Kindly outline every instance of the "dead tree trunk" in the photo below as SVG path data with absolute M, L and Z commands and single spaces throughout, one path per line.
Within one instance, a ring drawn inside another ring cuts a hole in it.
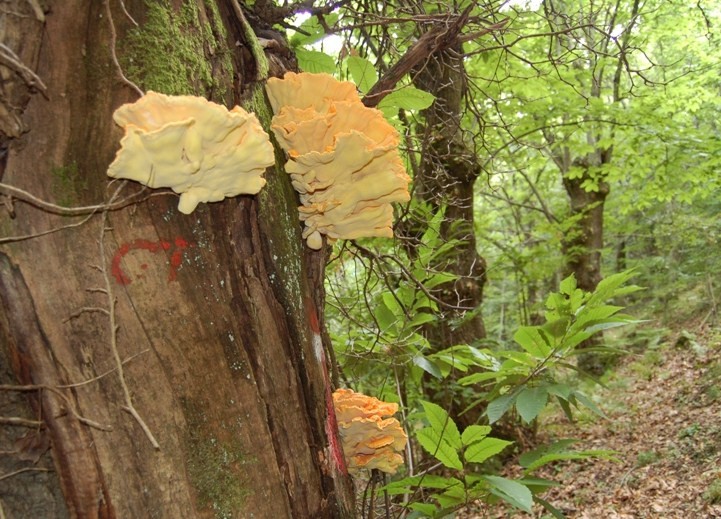
M 201 206 L 189 217 L 178 212 L 176 195 L 144 191 L 132 183 L 109 183 L 105 173 L 122 135 L 111 119 L 114 109 L 138 96 L 120 77 L 120 68 L 143 88 L 177 94 L 194 92 L 231 105 L 245 102 L 261 85 L 254 83 L 258 67 L 235 0 L 129 1 L 68 0 L 44 2 L 21 0 L 2 12 L 3 43 L 18 59 L 0 61 L 3 83 L 0 170 L 4 206 L 0 207 L 0 448 L 14 453 L 0 458 L 0 505 L 6 517 L 350 517 L 353 496 L 336 441 L 325 358 L 317 354 L 318 318 L 322 304 L 323 257 L 309 252 L 300 236 L 295 193 L 281 168 L 266 171 L 267 186 L 255 197 L 243 196 Z M 252 106 L 267 126 L 266 106 Z M 128 204 L 108 210 L 108 203 L 124 199 Z M 14 134 L 6 121 L 20 123 Z

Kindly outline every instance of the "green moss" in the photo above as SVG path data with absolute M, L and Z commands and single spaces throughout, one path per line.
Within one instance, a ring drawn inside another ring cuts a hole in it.
M 56 166 L 51 169 L 52 183 L 52 189 L 56 197 L 57 204 L 65 207 L 69 207 L 78 203 L 79 199 L 77 193 L 87 188 L 87 179 L 80 175 L 76 161 L 62 166 Z
M 712 504 L 716 504 L 721 503 L 721 479 L 716 479 L 710 484 L 704 493 L 703 497 L 708 503 Z
M 276 151 L 276 165 L 265 174 L 267 185 L 258 193 L 259 205 L 259 219 L 264 222 L 274 222 L 265 228 L 268 235 L 267 245 L 275 269 L 269 277 L 274 287 L 280 290 L 282 297 L 290 315 L 305 315 L 301 280 L 305 278 L 302 266 L 303 249 L 305 242 L 301 236 L 301 225 L 299 219 L 297 195 L 284 168 L 286 159 L 277 143 L 273 146 Z M 254 84 L 252 93 L 243 103 L 243 108 L 257 116 L 263 128 L 273 140 L 273 134 L 270 128 L 272 113 L 263 88 L 260 84 Z
M 182 399 L 181 403 L 188 425 L 186 439 L 186 448 L 188 452 L 188 474 L 197 494 L 199 507 L 213 510 L 216 518 L 236 517 L 243 510 L 246 498 L 251 493 L 247 486 L 247 475 L 250 471 L 247 465 L 255 461 L 245 454 L 239 441 L 228 441 L 220 438 L 218 432 L 212 429 L 205 414 L 206 403 L 189 399 Z M 221 432 L 225 437 L 228 431 L 232 432 L 238 425 L 233 425 L 228 427 L 223 427 Z
M 220 79 L 232 76 L 232 63 L 226 41 L 226 33 L 216 6 L 212 0 L 205 1 L 206 8 L 201 12 L 193 0 L 184 0 L 179 10 L 175 10 L 167 0 L 146 0 L 147 16 L 143 26 L 131 30 L 122 43 L 121 60 L 124 69 L 129 78 L 145 89 L 172 95 L 195 94 L 202 93 L 209 96 L 224 98 L 226 88 Z
M 647 451 L 643 451 L 637 454 L 636 467 L 643 467 L 655 463 L 660 460 L 660 455 L 656 452 L 652 450 Z

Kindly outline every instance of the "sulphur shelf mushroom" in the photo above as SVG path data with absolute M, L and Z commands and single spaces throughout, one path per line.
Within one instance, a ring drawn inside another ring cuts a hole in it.
M 279 143 L 289 156 L 286 169 L 296 190 L 301 194 L 300 218 L 305 224 L 303 235 L 309 247 L 315 249 L 321 248 L 324 234 L 331 239 L 351 239 L 376 236 L 392 237 L 393 202 L 403 202 L 409 200 L 408 185 L 410 180 L 398 152 L 399 137 L 397 132 L 384 118 L 381 112 L 363 105 L 352 83 L 338 81 L 326 74 L 295 73 L 287 72 L 284 79 L 270 78 L 265 86 L 275 115 L 271 127 Z
M 108 176 L 134 180 L 153 188 L 168 187 L 180 195 L 178 210 L 185 214 L 192 213 L 200 202 L 213 202 L 241 194 L 257 194 L 266 182 L 262 176 L 266 168 L 274 163 L 273 147 L 256 117 L 237 106 L 231 110 L 202 98 L 193 96 L 169 96 L 153 92 L 149 92 L 134 103 L 123 105 L 114 112 L 114 121 L 125 130 L 120 149 L 108 170 Z
M 350 472 L 356 472 L 361 469 L 376 469 L 389 473 L 395 473 L 399 465 L 403 463 L 402 453 L 407 443 L 407 437 L 398 420 L 392 417 L 398 410 L 398 404 L 384 402 L 349 389 L 338 389 L 333 394 L 334 406 L 344 453 Z

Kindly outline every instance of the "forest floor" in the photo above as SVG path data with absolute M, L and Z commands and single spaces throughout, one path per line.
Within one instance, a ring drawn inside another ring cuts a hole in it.
M 615 450 L 617 461 L 597 460 L 559 463 L 543 469 L 536 475 L 561 483 L 542 496 L 570 519 L 696 519 L 721 518 L 721 327 L 696 326 L 693 332 L 660 335 L 646 343 L 642 351 L 625 358 L 619 366 L 601 380 L 606 388 L 594 392 L 594 398 L 609 419 L 582 414 L 576 423 L 569 423 L 561 412 L 545 416 L 539 430 L 541 443 L 563 438 L 575 438 L 579 449 Z M 459 514 L 459 517 L 494 518 L 544 518 L 553 517 L 540 507 L 534 515 L 508 510 L 475 515 Z

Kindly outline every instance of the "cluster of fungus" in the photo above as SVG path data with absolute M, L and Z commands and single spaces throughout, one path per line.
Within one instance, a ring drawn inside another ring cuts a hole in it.
M 376 469 L 393 474 L 403 462 L 402 454 L 407 442 L 407 437 L 398 420 L 392 417 L 398 410 L 398 405 L 394 403 L 387 403 L 348 389 L 338 389 L 333 394 L 334 405 L 342 446 L 349 470 L 353 472 L 363 469 Z
M 349 82 L 338 82 L 331 75 L 287 72 L 284 79 L 271 78 L 267 81 L 266 90 L 275 115 L 272 122 L 272 129 L 280 145 L 290 157 L 285 167 L 295 188 L 301 195 L 300 219 L 306 224 L 303 235 L 311 249 L 321 249 L 323 234 L 332 239 L 351 239 L 376 236 L 392 237 L 393 202 L 403 202 L 409 199 L 408 186 L 409 178 L 398 152 L 399 134 L 384 118 L 381 112 L 363 105 L 353 84 Z
M 190 96 L 171 96 L 150 92 L 134 103 L 123 105 L 114 112 L 114 121 L 125 130 L 120 149 L 108 171 L 108 176 L 134 180 L 153 188 L 168 187 L 181 194 L 178 209 L 185 214 L 192 213 L 200 202 L 213 202 L 241 194 L 256 194 L 267 183 L 262 176 L 266 168 L 274 163 L 273 147 L 255 115 L 249 113 L 237 106 L 231 110 L 200 97 Z

